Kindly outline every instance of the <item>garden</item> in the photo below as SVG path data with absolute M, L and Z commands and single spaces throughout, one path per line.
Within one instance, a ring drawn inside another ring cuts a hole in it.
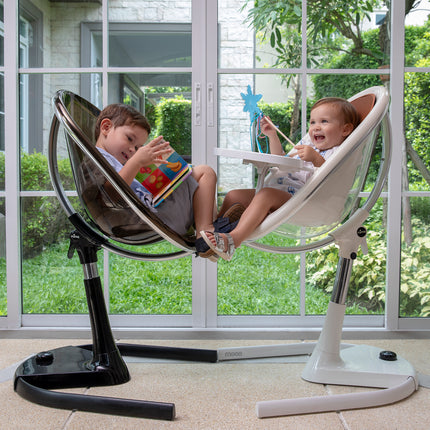
M 77 258 L 67 259 L 69 224 L 55 197 L 26 196 L 21 199 L 22 213 L 22 247 L 24 258 L 22 272 L 24 313 L 86 313 L 86 302 L 82 280 L 82 271 Z M 267 255 L 243 246 L 231 263 L 218 262 L 218 313 L 222 315 L 299 315 L 300 291 L 299 255 Z M 117 314 L 192 314 L 191 257 L 160 263 L 138 263 L 110 254 L 110 312 Z M 418 196 L 403 200 L 409 214 L 403 218 L 402 263 L 400 294 L 400 312 L 402 316 L 425 317 L 430 315 L 430 291 L 428 285 L 430 273 L 430 199 Z M 381 199 L 367 221 L 369 254 L 358 258 L 354 265 L 347 305 L 347 314 L 383 314 L 385 305 L 386 239 L 385 203 Z M 430 125 L 430 80 L 426 73 L 405 73 L 405 129 L 407 160 L 407 189 L 411 191 L 428 191 L 430 182 L 428 140 Z M 331 46 L 328 54 L 311 57 L 320 67 L 330 69 L 373 69 L 384 66 L 386 60 L 381 52 L 381 29 L 361 33 L 360 49 L 348 43 L 347 36 L 342 34 L 344 46 L 340 51 Z M 178 143 L 175 150 L 185 155 L 191 155 L 191 127 L 183 127 L 183 123 L 191 125 L 191 102 L 181 97 L 163 98 L 156 106 L 149 106 L 148 114 L 156 135 L 161 134 Z M 306 255 L 307 284 L 306 289 L 306 313 L 313 315 L 325 314 L 337 265 L 337 252 L 334 246 Z M 263 6 L 271 2 L 260 1 L 261 10 L 252 9 L 249 17 L 262 43 L 267 43 L 278 52 L 277 65 L 294 64 L 295 47 L 285 43 L 294 26 L 294 10 L 285 15 L 288 25 L 281 30 L 274 23 L 283 21 L 277 14 L 266 15 Z M 383 84 L 379 75 L 366 75 L 316 74 L 311 77 L 315 95 L 307 101 L 308 108 L 316 99 L 326 96 L 349 97 L 367 87 Z M 28 154 L 21 154 L 21 190 L 40 191 L 51 189 L 46 156 L 40 153 Z M 422 27 L 406 27 L 407 66 L 430 66 L 430 25 L 428 21 Z M 297 141 L 299 128 L 294 119 L 300 116 L 300 106 L 293 97 L 285 103 L 266 103 L 262 99 L 260 107 L 287 134 Z M 5 259 L 0 258 L 0 316 L 7 313 Z M 59 166 L 65 189 L 74 189 L 68 161 L 63 160 Z M 317 37 L 319 24 L 317 20 L 310 34 L 315 50 L 325 41 Z M 368 191 L 377 174 L 376 158 L 363 191 Z M 5 189 L 4 154 L 0 152 L 0 189 Z M 165 252 L 171 246 L 166 243 L 151 245 L 151 252 Z M 287 76 L 285 83 L 298 90 L 299 81 Z M 269 242 L 280 239 L 271 235 L 263 240 Z M 0 214 L 5 212 L 4 199 L 0 203 Z M 99 269 L 103 275 L 103 264 L 99 264 Z M 249 275 L 250 267 L 257 268 Z

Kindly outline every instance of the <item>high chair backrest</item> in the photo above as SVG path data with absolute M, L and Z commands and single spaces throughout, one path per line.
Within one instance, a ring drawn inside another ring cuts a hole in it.
M 68 91 L 61 90 L 57 92 L 53 100 L 56 116 L 65 128 L 66 142 L 78 196 L 85 211 L 94 226 L 109 238 L 121 243 L 135 245 L 152 243 L 167 238 L 175 244 L 187 250 L 192 250 L 192 241 L 179 235 L 159 220 L 155 214 L 143 205 L 131 189 L 115 171 L 95 147 L 94 129 L 100 110 L 81 97 Z
M 341 145 L 339 149 L 322 165 L 296 194 L 279 209 L 267 217 L 251 236 L 249 240 L 255 240 L 274 230 L 279 233 L 294 238 L 308 238 L 320 236 L 332 230 L 346 219 L 355 205 L 365 180 L 379 132 L 379 126 L 387 112 L 389 104 L 389 98 L 387 90 L 383 87 L 372 87 L 349 99 L 356 107 L 362 119 L 358 126 Z

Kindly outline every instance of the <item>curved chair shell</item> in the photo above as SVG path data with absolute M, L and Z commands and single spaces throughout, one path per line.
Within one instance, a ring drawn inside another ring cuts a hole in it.
M 353 103 L 359 101 L 359 110 L 364 118 L 359 125 L 343 143 L 337 152 L 331 157 L 317 170 L 306 184 L 288 201 L 281 208 L 269 215 L 250 237 L 248 241 L 255 241 L 273 231 L 292 238 L 316 238 L 333 230 L 351 215 L 363 186 L 379 132 L 379 127 L 386 116 L 389 104 L 389 98 L 387 90 L 383 87 L 372 87 L 356 95 L 349 100 Z M 375 98 L 374 106 L 366 107 L 369 100 L 372 104 Z M 387 157 L 383 158 L 383 163 L 389 163 Z M 246 243 L 253 248 L 254 244 Z M 370 109 L 366 116 L 365 111 Z
M 78 195 L 81 203 L 92 225 L 110 239 L 122 244 L 133 245 L 144 245 L 166 239 L 181 249 L 190 252 L 194 252 L 194 241 L 192 237 L 186 237 L 179 235 L 162 222 L 156 215 L 143 205 L 131 189 L 114 170 L 95 147 L 94 128 L 100 110 L 81 97 L 68 91 L 59 90 L 54 97 L 53 102 L 56 116 L 58 121 L 64 126 L 68 151 Z M 51 175 L 57 194 L 62 201 L 66 199 L 64 191 L 55 179 L 57 173 L 55 167 L 51 165 Z M 49 144 L 54 147 L 50 149 L 50 156 L 56 149 L 57 132 L 53 132 Z M 66 208 L 69 218 L 75 211 L 69 203 Z

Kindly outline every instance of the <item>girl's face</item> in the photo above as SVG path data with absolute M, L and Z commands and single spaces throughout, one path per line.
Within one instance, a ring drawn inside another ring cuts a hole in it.
M 310 118 L 309 135 L 316 148 L 320 150 L 326 150 L 332 148 L 341 144 L 348 135 L 352 132 L 353 128 L 352 124 L 344 124 L 340 110 L 337 106 L 330 103 L 326 103 L 316 107 L 311 112 Z
M 121 164 L 125 164 L 129 158 L 131 158 L 140 147 L 143 146 L 148 138 L 148 133 L 144 128 L 134 125 L 126 125 L 115 127 L 109 119 L 105 119 L 101 122 L 100 131 L 100 135 L 97 144 L 97 146 L 105 150 L 117 159 Z

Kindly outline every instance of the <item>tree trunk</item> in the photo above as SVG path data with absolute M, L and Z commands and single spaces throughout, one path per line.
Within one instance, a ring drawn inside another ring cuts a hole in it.
M 293 111 L 290 122 L 290 129 L 289 138 L 294 141 L 296 135 L 299 130 L 300 124 L 300 118 L 301 96 L 301 85 L 300 78 L 298 75 L 294 80 L 294 93 L 295 91 Z

